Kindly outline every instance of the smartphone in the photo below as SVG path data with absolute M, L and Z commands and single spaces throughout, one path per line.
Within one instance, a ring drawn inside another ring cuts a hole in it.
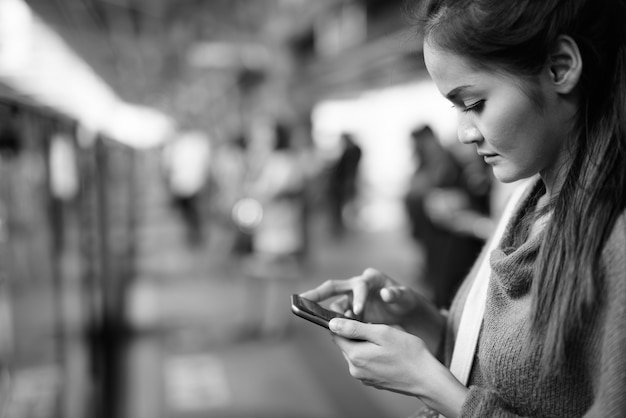
M 296 294 L 291 295 L 291 309 L 294 314 L 310 321 L 316 324 L 328 329 L 329 321 L 334 318 L 342 318 L 353 319 L 334 311 L 325 308 L 313 301 L 303 298 Z

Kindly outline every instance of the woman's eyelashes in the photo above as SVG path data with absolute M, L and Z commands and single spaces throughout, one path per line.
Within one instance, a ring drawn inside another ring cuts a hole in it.
M 478 112 L 482 110 L 484 104 L 484 100 L 479 100 L 468 105 L 464 105 L 461 109 L 461 111 L 465 113 L 470 112 Z
M 484 104 L 484 100 L 480 100 L 467 105 L 461 102 L 459 103 L 453 103 L 452 108 L 456 109 L 461 112 L 465 113 L 470 112 L 477 112 L 482 110 Z

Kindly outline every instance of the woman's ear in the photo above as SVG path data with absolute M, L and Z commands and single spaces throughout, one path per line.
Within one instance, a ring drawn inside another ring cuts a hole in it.
M 572 92 L 578 84 L 582 73 L 582 58 L 577 44 L 571 36 L 560 35 L 552 50 L 547 63 L 547 69 L 549 72 L 550 81 L 556 92 L 563 94 L 567 94 Z

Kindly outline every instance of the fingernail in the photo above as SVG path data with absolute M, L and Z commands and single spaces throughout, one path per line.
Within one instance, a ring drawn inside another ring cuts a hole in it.
M 329 329 L 334 332 L 339 331 L 340 327 L 340 323 L 341 321 L 336 319 L 332 319 L 329 323 Z

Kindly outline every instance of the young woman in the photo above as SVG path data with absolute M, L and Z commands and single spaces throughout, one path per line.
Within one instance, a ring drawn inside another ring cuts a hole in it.
M 458 109 L 460 142 L 474 146 L 502 183 L 530 179 L 530 186 L 517 206 L 495 250 L 480 257 L 489 257 L 490 272 L 484 315 L 468 384 L 463 386 L 447 369 L 463 306 L 477 269 L 470 273 L 447 315 L 438 312 L 429 301 L 376 270 L 368 269 L 359 276 L 343 281 L 329 281 L 301 296 L 318 301 L 342 294 L 330 307 L 339 311 L 350 311 L 371 323 L 337 319 L 331 321 L 332 336 L 347 360 L 351 374 L 366 384 L 419 398 L 432 409 L 448 417 L 626 417 L 626 24 L 626 2 L 615 0 L 431 0 L 424 7 L 424 55 L 428 71 L 442 93 Z M 441 355 L 435 349 L 437 341 L 443 341 Z

